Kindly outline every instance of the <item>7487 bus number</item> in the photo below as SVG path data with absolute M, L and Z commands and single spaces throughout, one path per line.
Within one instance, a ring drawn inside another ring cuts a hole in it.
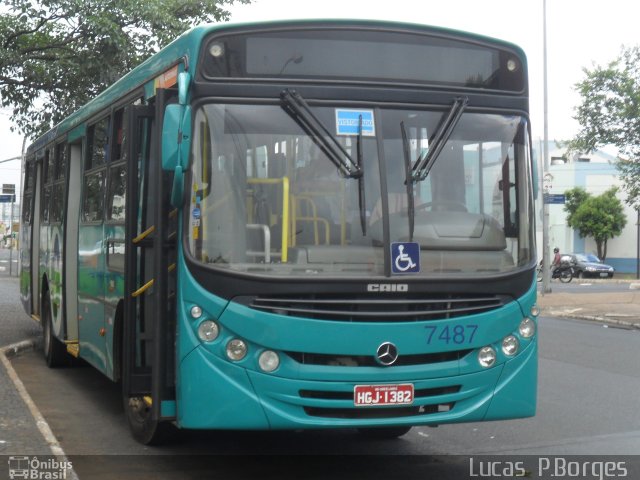
M 447 344 L 455 344 L 459 345 L 464 344 L 471 344 L 478 329 L 478 325 L 458 325 L 452 326 L 446 325 L 444 326 L 426 326 L 427 336 L 427 344 L 435 343 L 438 341 Z

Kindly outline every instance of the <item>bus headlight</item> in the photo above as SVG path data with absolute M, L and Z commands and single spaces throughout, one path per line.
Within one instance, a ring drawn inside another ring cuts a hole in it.
M 519 348 L 519 342 L 516 336 L 510 335 L 503 339 L 502 344 L 502 350 L 504 354 L 508 356 L 512 356 L 516 354 Z
M 210 320 L 204 320 L 198 327 L 198 336 L 201 341 L 206 342 L 212 342 L 218 337 L 219 333 L 219 329 L 218 325 L 214 322 Z
M 190 312 L 191 316 L 193 319 L 197 319 L 201 317 L 203 312 L 202 311 L 201 307 L 195 305 L 191 308 Z
M 490 345 L 485 347 L 481 348 L 478 354 L 478 359 L 479 363 L 482 367 L 487 368 L 492 367 L 496 360 L 496 352 Z
M 280 362 L 279 357 L 277 353 L 269 350 L 266 350 L 260 354 L 259 359 L 259 365 L 262 370 L 268 373 L 275 371 L 278 367 Z
M 531 338 L 535 334 L 536 328 L 535 322 L 529 318 L 524 318 L 521 322 L 518 329 L 520 335 L 524 338 Z
M 234 339 L 229 341 L 226 347 L 226 353 L 229 359 L 234 361 L 238 361 L 243 359 L 246 355 L 248 349 L 246 343 L 242 340 L 238 339 Z
M 534 304 L 531 308 L 530 311 L 531 315 L 535 317 L 539 316 L 540 312 L 540 309 L 538 305 Z

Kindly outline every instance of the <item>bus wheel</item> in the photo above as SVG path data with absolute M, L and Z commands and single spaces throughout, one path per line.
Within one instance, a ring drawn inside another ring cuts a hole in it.
M 397 438 L 404 435 L 410 431 L 412 427 L 410 426 L 403 426 L 401 427 L 385 427 L 363 428 L 358 429 L 359 434 L 368 439 L 377 440 L 389 440 Z
M 45 292 L 42 308 L 42 316 L 41 316 L 43 331 L 44 354 L 46 363 L 48 367 L 53 368 L 68 364 L 70 359 L 66 351 L 65 345 L 58 339 L 53 334 L 49 291 Z
M 151 419 L 151 399 L 148 397 L 130 397 L 123 395 L 123 401 L 126 418 L 133 436 L 139 442 L 146 445 L 158 445 L 166 442 L 174 429 L 171 423 L 155 421 Z

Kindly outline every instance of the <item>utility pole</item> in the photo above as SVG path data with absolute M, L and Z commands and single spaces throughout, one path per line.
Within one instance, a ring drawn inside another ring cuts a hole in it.
M 636 279 L 640 281 L 640 206 L 636 208 L 636 230 L 637 228 L 636 237 Z
M 544 89 L 544 130 L 543 153 L 543 178 L 546 178 L 549 168 L 548 135 L 548 99 L 547 68 L 547 39 L 546 16 L 546 0 L 543 0 L 543 71 L 544 79 L 543 83 Z M 543 191 L 543 294 L 551 293 L 550 280 L 550 258 L 549 235 L 549 207 L 546 200 L 548 187 L 546 185 Z

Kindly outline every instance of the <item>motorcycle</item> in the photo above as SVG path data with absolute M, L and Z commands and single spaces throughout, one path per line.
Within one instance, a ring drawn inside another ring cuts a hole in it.
M 559 266 L 553 269 L 551 279 L 559 279 L 563 283 L 570 283 L 574 275 L 573 268 L 571 265 L 563 261 Z M 537 281 L 541 282 L 543 278 L 542 269 L 543 271 L 542 261 L 537 271 Z

